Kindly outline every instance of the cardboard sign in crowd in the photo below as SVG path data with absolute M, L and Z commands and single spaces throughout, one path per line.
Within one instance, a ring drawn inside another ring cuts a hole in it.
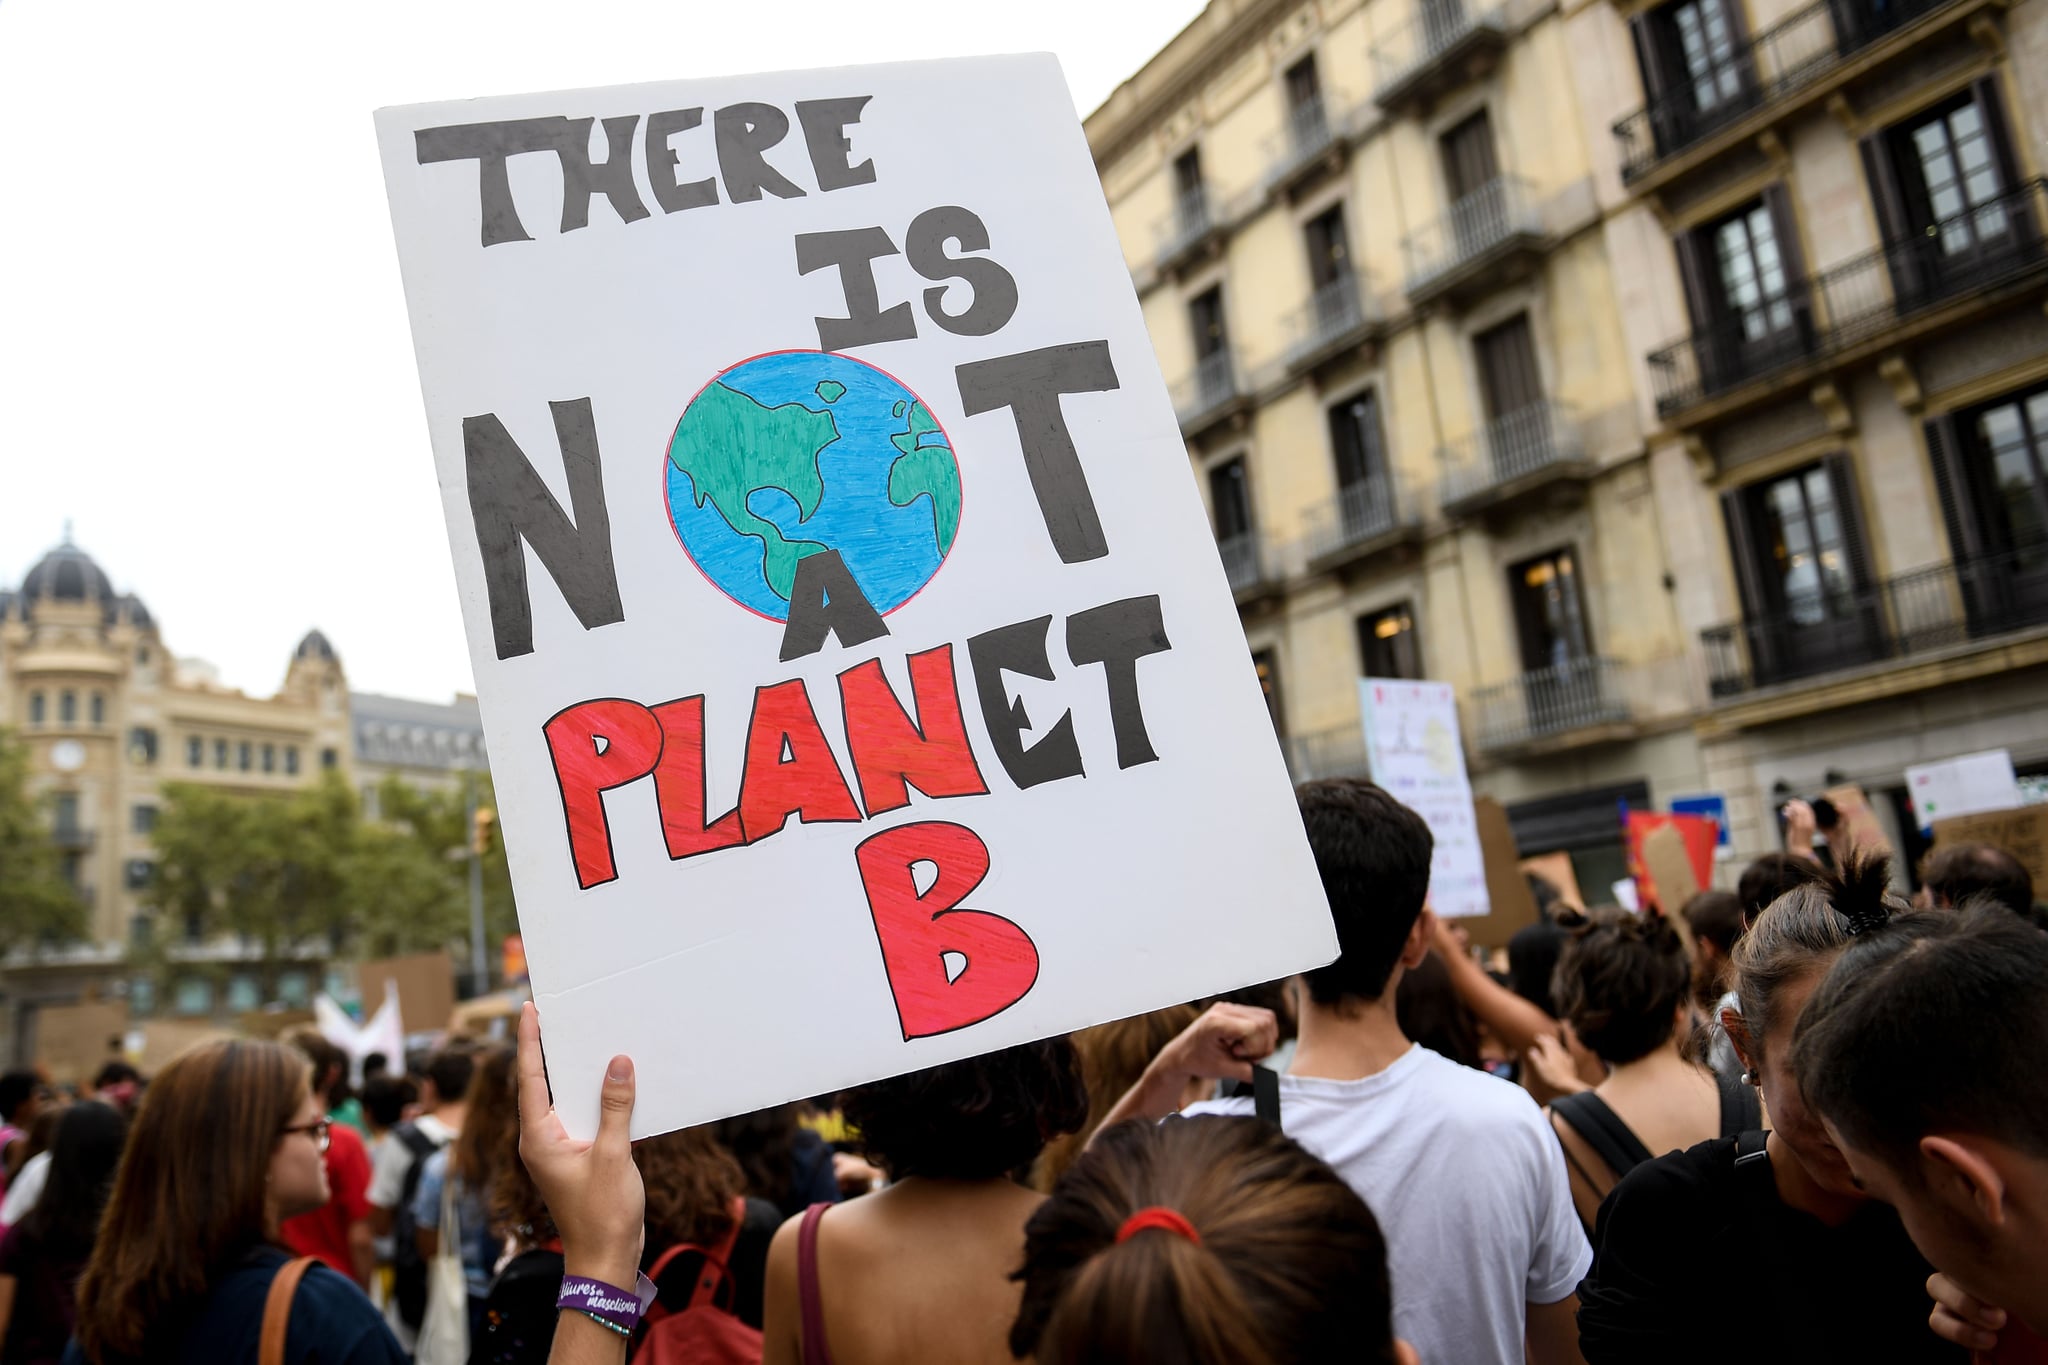
M 1051 56 L 1019 56 L 596 89 L 380 110 L 378 131 L 449 534 L 555 1097 L 573 1131 L 593 1132 L 605 1060 L 623 1051 L 639 1066 L 636 1136 L 814 1095 L 1292 973 L 1335 957 L 1334 931 L 1187 457 L 1068 91 Z

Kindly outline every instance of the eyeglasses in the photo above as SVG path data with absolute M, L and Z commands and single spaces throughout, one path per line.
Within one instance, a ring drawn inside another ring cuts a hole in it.
M 312 1123 L 286 1126 L 280 1130 L 280 1135 L 305 1134 L 311 1137 L 318 1153 L 323 1155 L 328 1151 L 331 1140 L 331 1120 L 324 1117 Z

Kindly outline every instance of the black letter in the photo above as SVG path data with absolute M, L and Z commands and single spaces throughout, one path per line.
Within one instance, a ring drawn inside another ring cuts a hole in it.
M 1158 595 L 1124 599 L 1071 615 L 1067 623 L 1067 647 L 1070 658 L 1078 665 L 1103 663 L 1120 769 L 1155 761 L 1157 756 L 1150 743 L 1140 705 L 1136 665 L 1138 658 L 1172 649 L 1164 630 Z
M 873 97 L 862 96 L 848 98 L 797 102 L 795 106 L 819 188 L 825 191 L 873 182 L 876 178 L 872 158 L 856 166 L 849 165 L 850 141 L 844 136 L 843 127 L 859 121 L 862 108 Z
M 658 112 L 649 117 L 644 146 L 644 156 L 649 180 L 658 203 L 666 213 L 715 204 L 719 201 L 712 177 L 688 183 L 676 183 L 676 172 L 680 159 L 667 142 L 673 134 L 700 126 L 702 108 Z
M 1070 711 L 1064 713 L 1044 739 L 1027 747 L 1021 741 L 1021 732 L 1032 727 L 1021 698 L 1010 698 L 1001 675 L 1006 671 L 1048 680 L 1055 678 L 1045 647 L 1050 615 L 984 632 L 968 641 L 978 701 L 993 745 L 1006 772 L 1020 789 L 1070 776 L 1085 775 Z
M 595 166 L 589 159 L 589 136 L 593 118 L 569 120 L 570 135 L 558 148 L 564 176 L 564 194 L 561 229 L 564 233 L 588 226 L 589 202 L 593 193 L 603 193 L 623 221 L 628 223 L 651 216 L 639 198 L 632 176 L 629 147 L 640 116 L 632 115 L 604 119 L 604 126 L 608 147 L 608 160 Z
M 826 266 L 838 266 L 849 317 L 815 317 L 821 350 L 834 351 L 862 345 L 914 338 L 917 332 L 909 303 L 904 302 L 882 311 L 871 262 L 875 257 L 898 254 L 898 249 L 881 227 L 796 235 L 795 242 L 799 275 L 804 275 Z
M 573 524 L 495 414 L 466 418 L 463 423 L 468 496 L 483 566 L 498 658 L 503 659 L 532 653 L 532 624 L 522 540 L 529 544 L 586 630 L 624 620 L 609 534 L 608 514 L 590 399 L 550 403 L 575 512 Z
M 965 415 L 971 416 L 1005 406 L 1012 410 L 1024 461 L 1053 545 L 1064 563 L 1082 562 L 1107 555 L 1108 549 L 1098 515 L 1061 408 L 1061 394 L 1113 390 L 1119 387 L 1105 340 L 1057 346 L 958 366 L 955 373 Z
M 857 585 L 837 550 L 827 550 L 800 558 L 796 564 L 785 633 L 778 658 L 784 662 L 815 653 L 822 648 L 828 633 L 835 633 L 843 649 L 889 635 L 887 626 Z
M 804 191 L 767 163 L 762 153 L 779 143 L 789 128 L 788 117 L 772 105 L 757 103 L 742 103 L 720 108 L 714 115 L 715 144 L 728 200 L 735 203 L 758 201 L 764 188 L 781 198 L 804 197 Z
M 959 315 L 946 314 L 941 305 L 947 291 L 943 286 L 926 290 L 923 295 L 925 310 L 943 329 L 961 336 L 985 336 L 1003 327 L 1015 313 L 1019 296 L 1014 279 L 1002 265 L 988 258 L 953 259 L 946 254 L 946 242 L 957 239 L 964 251 L 986 251 L 990 244 L 985 225 L 974 213 L 954 205 L 929 209 L 914 219 L 907 232 L 905 249 L 909 264 L 927 280 L 963 279 L 971 289 L 971 304 Z
M 483 246 L 531 239 L 520 222 L 510 191 L 506 163 L 507 157 L 528 152 L 562 149 L 569 135 L 569 121 L 561 116 L 442 127 L 415 131 L 416 158 L 419 165 L 466 159 L 478 159 Z

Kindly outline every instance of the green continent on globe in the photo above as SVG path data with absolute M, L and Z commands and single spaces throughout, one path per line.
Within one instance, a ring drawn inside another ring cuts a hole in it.
M 669 459 L 692 480 L 695 504 L 701 507 L 708 499 L 737 534 L 761 538 L 764 545 L 764 576 L 771 589 L 786 601 L 791 594 L 797 560 L 827 548 L 815 542 L 786 539 L 774 524 L 753 514 L 746 505 L 753 491 L 772 488 L 785 492 L 798 504 L 800 522 L 814 514 L 826 490 L 817 462 L 820 451 L 840 435 L 832 417 L 793 403 L 771 408 L 721 383 L 712 383 L 691 403 L 672 443 Z
M 891 442 L 901 453 L 891 466 L 888 484 L 889 499 L 894 505 L 907 507 L 920 497 L 930 497 L 932 504 L 935 536 L 941 557 L 948 553 L 957 530 L 961 500 L 957 467 L 952 453 L 945 445 L 919 446 L 920 438 L 929 433 L 940 433 L 940 428 L 921 401 L 909 405 L 907 430 L 891 436 Z
M 836 403 L 846 392 L 845 386 L 839 382 L 827 379 L 820 382 L 816 385 L 814 390 L 818 397 L 827 403 Z

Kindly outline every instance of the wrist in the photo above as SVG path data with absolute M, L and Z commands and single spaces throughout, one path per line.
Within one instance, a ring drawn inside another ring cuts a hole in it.
M 631 1294 L 639 1274 L 639 1247 L 614 1247 L 607 1249 L 564 1248 L 564 1275 L 599 1281 Z

